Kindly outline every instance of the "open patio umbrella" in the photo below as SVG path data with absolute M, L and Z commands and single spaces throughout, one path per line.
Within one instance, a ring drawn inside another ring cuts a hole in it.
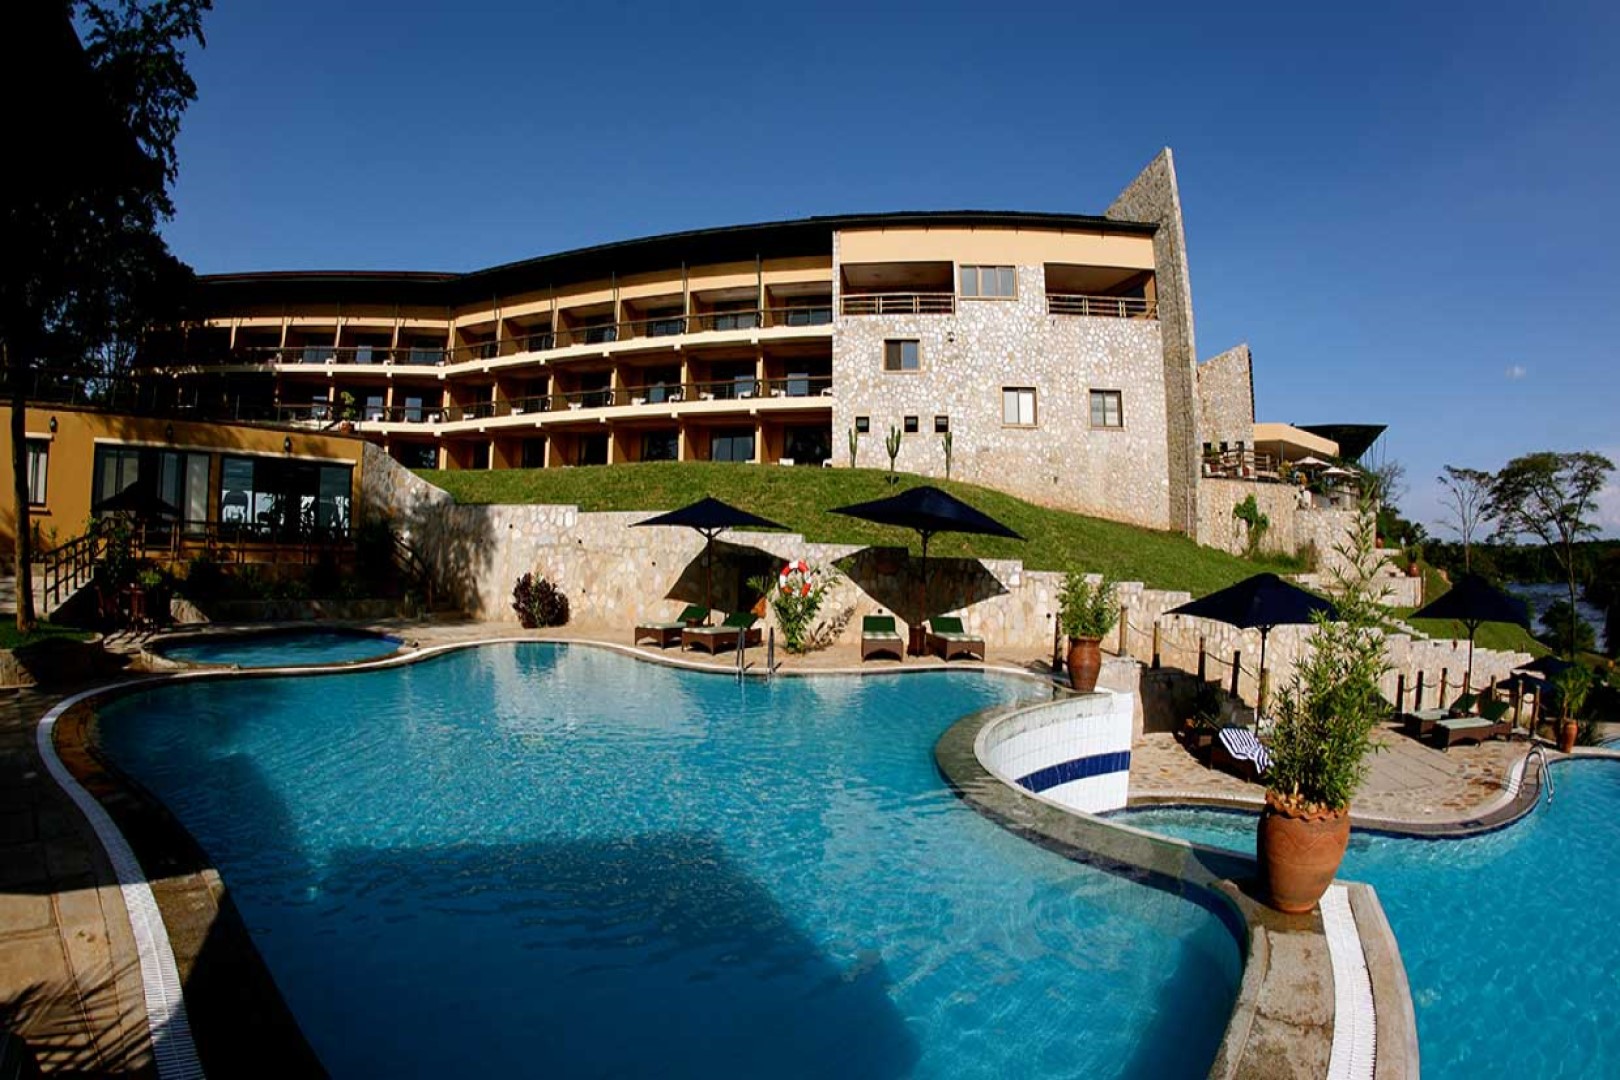
M 880 524 L 915 530 L 921 536 L 922 556 L 922 614 L 926 617 L 928 586 L 927 556 L 929 540 L 939 531 L 1003 537 L 1023 541 L 1021 535 L 963 501 L 936 487 L 921 485 L 887 498 L 833 509 L 832 512 Z
M 178 517 L 180 510 L 157 495 L 154 483 L 144 483 L 138 480 L 92 506 L 95 513 L 128 513 L 140 518 L 165 516 Z
M 1295 468 L 1306 469 L 1326 468 L 1330 467 L 1330 463 L 1312 456 L 1307 456 L 1291 463 Z
M 705 607 L 712 606 L 712 558 L 714 537 L 720 532 L 729 529 L 785 529 L 783 525 L 760 517 L 712 497 L 706 497 L 685 507 L 638 522 L 633 523 L 631 527 L 652 526 L 676 526 L 692 528 L 705 537 Z
M 1572 662 L 1564 660 L 1552 654 L 1549 654 L 1535 659 L 1512 670 L 1516 672 L 1529 673 L 1536 677 L 1549 681 L 1575 666 Z
M 1336 609 L 1329 601 L 1283 580 L 1274 573 L 1262 573 L 1172 609 L 1168 613 L 1211 619 L 1244 629 L 1259 629 L 1261 636 L 1261 670 L 1265 669 L 1267 639 L 1271 628 L 1280 625 L 1309 624 L 1317 611 L 1324 612 L 1329 619 L 1337 618 Z
M 1360 475 L 1355 471 L 1337 466 L 1329 466 L 1322 471 L 1321 476 L 1326 477 L 1336 478 L 1353 477 Z
M 1475 634 L 1480 624 L 1486 622 L 1515 623 L 1528 628 L 1529 622 L 1525 603 L 1497 589 L 1479 575 L 1470 573 L 1461 576 L 1446 593 L 1413 613 L 1411 619 L 1448 619 L 1463 623 L 1467 627 L 1470 649 L 1464 688 L 1470 693 Z

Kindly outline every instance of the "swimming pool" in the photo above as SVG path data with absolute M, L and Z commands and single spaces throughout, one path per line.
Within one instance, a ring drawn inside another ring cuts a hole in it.
M 1614 888 L 1620 877 L 1620 762 L 1588 761 L 1553 766 L 1556 797 L 1513 826 L 1474 838 L 1430 841 L 1354 832 L 1341 876 L 1374 885 L 1397 936 L 1415 1003 L 1424 1076 L 1620 1076 L 1620 1027 L 1612 1021 L 1620 1004 L 1620 937 L 1614 930 Z M 1114 815 L 1118 821 L 1194 841 L 1254 854 L 1254 815 L 1205 810 L 1153 809 Z
M 103 706 L 100 737 L 111 758 L 170 806 L 217 865 L 298 1022 L 333 1075 L 746 1075 L 807 1076 L 1204 1075 L 1223 1034 L 1241 975 L 1240 949 L 1226 922 L 1199 904 L 1057 857 L 986 820 L 947 791 L 933 764 L 932 745 L 954 720 L 978 708 L 1051 695 L 1039 681 L 975 672 L 748 681 L 650 664 L 601 649 L 530 642 L 467 649 L 393 669 L 309 677 L 176 683 Z
M 153 650 L 167 659 L 199 664 L 232 665 L 240 667 L 284 667 L 341 663 L 380 658 L 396 651 L 401 644 L 400 638 L 367 632 L 325 628 L 299 628 L 236 634 L 205 635 L 170 643 L 157 642 Z

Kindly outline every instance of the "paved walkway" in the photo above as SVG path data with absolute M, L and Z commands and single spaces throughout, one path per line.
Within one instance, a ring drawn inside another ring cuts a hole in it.
M 154 1076 L 133 939 L 112 870 L 85 821 L 45 772 L 35 746 L 35 724 L 52 703 L 85 686 L 63 685 L 50 691 L 0 691 L 0 1023 L 23 1034 L 49 1074 Z M 1373 757 L 1373 774 L 1356 809 L 1376 816 L 1459 815 L 1497 794 L 1513 751 L 1503 744 L 1458 748 L 1444 755 L 1389 732 L 1380 738 L 1390 751 Z M 1133 765 L 1133 794 L 1177 791 L 1260 796 L 1260 788 L 1203 768 L 1165 734 L 1140 740 Z M 484 638 L 529 636 L 507 624 L 451 623 L 386 623 L 377 625 L 423 646 Z M 777 654 L 788 667 L 809 670 L 861 667 L 857 648 L 849 645 L 798 658 Z M 714 659 L 673 649 L 650 654 L 725 671 L 735 670 L 729 653 Z M 991 655 L 990 662 L 1039 673 L 1046 671 L 1046 657 Z M 624 642 L 625 629 L 572 628 L 555 636 Z M 138 649 L 138 639 L 112 638 L 108 647 L 128 653 Z M 748 659 L 756 670 L 764 664 L 764 650 L 754 649 Z M 909 659 L 904 667 L 940 666 L 938 661 Z M 899 666 L 887 661 L 865 665 L 865 669 Z

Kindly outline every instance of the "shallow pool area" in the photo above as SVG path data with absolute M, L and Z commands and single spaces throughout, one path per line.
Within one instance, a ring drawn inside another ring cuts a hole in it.
M 397 668 L 306 677 L 174 683 L 101 706 L 100 741 L 115 763 L 164 801 L 211 856 L 300 1026 L 333 1076 L 474 1074 L 932 1077 L 1205 1075 L 1224 1031 L 1242 973 L 1239 946 L 1227 922 L 1207 906 L 1073 862 L 1010 834 L 960 802 L 937 775 L 932 746 L 949 724 L 976 709 L 1051 696 L 1043 682 L 977 671 L 746 680 L 646 663 L 602 648 L 527 642 L 467 648 Z
M 1557 794 L 1515 825 L 1465 839 L 1415 839 L 1355 832 L 1340 876 L 1374 885 L 1398 939 L 1417 1013 L 1423 1074 L 1427 1077 L 1517 1076 L 1580 1077 L 1620 1075 L 1620 1028 L 1612 1020 L 1620 1003 L 1620 934 L 1615 933 L 1614 886 L 1620 879 L 1620 761 L 1556 763 L 1551 770 Z M 1152 808 L 1111 815 L 1111 820 L 1213 846 L 1254 854 L 1254 815 L 1204 809 Z
M 381 658 L 397 651 L 402 643 L 400 639 L 384 634 L 328 628 L 298 628 L 237 634 L 198 635 L 171 642 L 157 642 L 151 648 L 159 655 L 171 660 L 197 664 L 230 665 L 246 668 L 279 667 L 348 663 Z

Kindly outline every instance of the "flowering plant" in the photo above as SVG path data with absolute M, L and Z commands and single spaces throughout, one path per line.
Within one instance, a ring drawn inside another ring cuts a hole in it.
M 774 581 L 763 575 L 749 581 L 750 586 L 766 596 L 784 639 L 785 648 L 793 654 L 806 652 L 812 626 L 835 576 L 832 572 L 812 566 L 802 559 L 785 564 Z

